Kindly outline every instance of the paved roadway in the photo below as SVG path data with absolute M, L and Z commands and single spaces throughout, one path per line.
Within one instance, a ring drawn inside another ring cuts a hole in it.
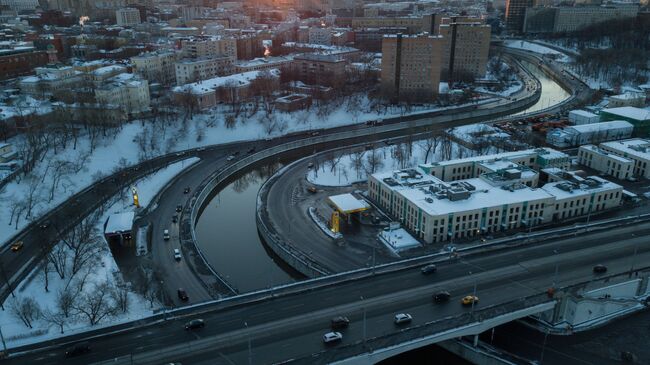
M 478 254 L 439 264 L 439 272 L 430 276 L 420 275 L 418 267 L 383 275 L 373 276 L 351 282 L 309 290 L 293 295 L 284 295 L 243 305 L 223 305 L 205 312 L 135 328 L 120 334 L 109 335 L 91 340 L 93 351 L 80 357 L 67 360 L 66 364 L 86 364 L 116 359 L 105 364 L 129 364 L 132 355 L 136 364 L 158 364 L 173 361 L 195 364 L 246 364 L 249 360 L 249 340 L 251 362 L 257 364 L 300 358 L 326 349 L 321 342 L 320 336 L 328 330 L 328 318 L 338 314 L 348 315 L 352 321 L 350 328 L 344 331 L 343 345 L 363 340 L 362 315 L 366 313 L 366 337 L 370 338 L 399 331 L 392 323 L 393 314 L 404 311 L 414 315 L 413 325 L 460 315 L 472 309 L 459 305 L 459 298 L 472 292 L 475 284 L 480 301 L 475 310 L 542 292 L 552 284 L 556 263 L 559 268 L 556 282 L 561 286 L 598 279 L 592 272 L 592 265 L 600 263 L 607 265 L 611 274 L 629 271 L 632 253 L 636 250 L 636 268 L 650 261 L 650 244 L 636 238 L 650 233 L 650 222 L 584 235 L 576 238 L 553 241 L 540 245 L 519 247 L 490 254 Z M 5 364 L 61 364 L 63 357 L 63 346 L 58 346 L 65 338 L 51 341 L 52 347 L 6 360 Z M 442 289 L 452 292 L 452 299 L 448 304 L 432 305 L 430 294 Z M 186 332 L 182 327 L 187 320 L 201 317 L 208 323 L 203 330 Z M 306 358 L 295 363 L 322 363 L 322 358 Z M 148 361 L 136 361 L 143 356 L 151 356 Z M 453 318 L 443 322 L 452 325 Z

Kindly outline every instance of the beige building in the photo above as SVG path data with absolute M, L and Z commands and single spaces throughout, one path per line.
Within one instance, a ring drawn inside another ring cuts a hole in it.
M 599 145 L 601 149 L 609 153 L 624 157 L 633 161 L 634 165 L 632 173 L 635 176 L 645 178 L 650 178 L 650 169 L 648 168 L 650 165 L 650 140 L 646 139 L 635 138 L 621 141 L 604 142 Z
M 406 28 L 409 33 L 415 33 L 426 32 L 433 35 L 437 34 L 437 29 L 441 22 L 441 17 L 437 14 L 429 14 L 421 16 L 391 17 L 354 17 L 352 20 L 352 29 L 375 28 Z
M 95 89 L 95 97 L 99 105 L 110 106 L 117 106 L 125 115 L 130 116 L 136 115 L 150 110 L 150 98 L 148 81 L 135 74 L 126 73 L 122 73 L 109 79 L 102 85 Z
M 62 67 L 38 67 L 34 69 L 37 75 L 24 77 L 19 79 L 18 83 L 21 93 L 30 95 L 34 97 L 41 98 L 52 95 L 61 90 L 68 89 L 75 87 L 79 87 L 83 79 L 82 73 L 69 66 Z
M 292 57 L 279 56 L 277 57 L 270 57 L 258 58 L 248 61 L 238 61 L 235 65 L 235 72 L 240 73 L 252 71 L 257 71 L 275 69 L 285 70 L 290 69 L 292 61 Z
M 621 94 L 610 96 L 608 101 L 607 108 L 626 107 L 636 107 L 641 108 L 645 107 L 646 95 L 640 92 L 629 92 Z
M 332 45 L 332 31 L 328 28 L 310 27 L 308 33 L 308 43 L 315 44 L 328 45 Z
M 398 34 L 383 36 L 382 45 L 381 83 L 382 92 L 385 96 L 394 100 L 407 100 L 432 101 L 439 92 L 441 57 L 443 40 L 441 36 L 419 35 L 411 36 Z
M 188 83 L 195 82 L 220 76 L 224 76 L 233 73 L 234 68 L 232 59 L 224 56 L 225 57 L 206 58 L 200 59 L 185 59 L 180 61 L 175 64 L 175 74 L 177 84 L 182 85 Z
M 345 69 L 347 61 L 340 56 L 332 54 L 306 53 L 294 57 L 291 65 L 292 73 L 298 80 L 308 84 L 331 86 L 339 86 L 345 84 Z
M 504 165 L 501 161 L 476 177 L 464 178 L 452 181 L 446 181 L 429 173 L 421 168 L 416 168 L 371 175 L 368 180 L 369 197 L 385 211 L 418 237 L 428 243 L 443 242 L 513 229 L 533 226 L 569 218 L 582 216 L 619 206 L 622 196 L 622 187 L 593 175 L 585 179 L 566 173 L 567 179 L 546 184 L 538 188 L 537 172 L 521 164 Z
M 136 25 L 141 23 L 140 13 L 138 9 L 134 8 L 123 8 L 116 10 L 116 22 L 118 26 L 132 27 Z
M 237 60 L 237 43 L 235 38 L 211 37 L 197 37 L 193 38 L 187 39 L 181 41 L 181 46 L 184 57 L 191 58 L 204 58 L 227 57 L 231 58 L 233 62 Z
M 578 163 L 619 179 L 628 179 L 632 177 L 634 166 L 634 160 L 611 153 L 590 144 L 591 145 L 584 145 L 579 147 L 578 154 Z
M 440 34 L 443 38 L 444 42 L 441 71 L 443 80 L 463 80 L 472 81 L 476 78 L 481 78 L 485 76 L 489 50 L 491 33 L 491 27 L 477 22 L 468 23 L 455 22 L 440 26 Z
M 178 60 L 180 56 L 180 52 L 168 51 L 147 52 L 131 58 L 131 61 L 135 72 L 151 83 L 157 82 L 163 85 L 172 85 L 176 83 L 176 79 L 175 64 Z

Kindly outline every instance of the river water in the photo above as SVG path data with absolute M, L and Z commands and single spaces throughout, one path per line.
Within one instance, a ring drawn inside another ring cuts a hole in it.
M 245 292 L 291 282 L 301 277 L 279 259 L 275 257 L 262 242 L 257 232 L 255 217 L 257 194 L 268 175 L 257 170 L 243 176 L 225 188 L 211 200 L 199 218 L 196 227 L 197 244 L 213 267 L 241 292 Z M 542 84 L 542 95 L 537 103 L 521 113 L 528 113 L 549 107 L 571 96 L 556 83 L 533 65 L 524 62 L 524 66 L 529 68 Z

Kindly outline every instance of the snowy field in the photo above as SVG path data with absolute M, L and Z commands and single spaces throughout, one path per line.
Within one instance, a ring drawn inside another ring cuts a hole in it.
M 488 124 L 470 124 L 472 125 L 467 125 L 455 127 L 449 130 L 450 134 L 459 139 L 469 143 L 476 143 L 477 141 L 482 139 L 492 141 L 499 139 L 507 139 L 511 137 L 509 134 L 504 132 L 500 129 Z
M 143 296 L 134 292 L 130 284 L 123 281 L 115 261 L 101 233 L 106 219 L 112 214 L 132 211 L 133 207 L 129 189 L 125 189 L 122 198 L 117 198 L 99 215 L 92 230 L 92 242 L 87 244 L 71 242 L 66 243 L 67 237 L 53 249 L 47 267 L 41 264 L 15 291 L 16 298 L 9 297 L 3 304 L 6 310 L 0 312 L 0 323 L 8 348 L 58 337 L 62 332 L 66 335 L 94 328 L 138 319 L 151 314 L 153 308 L 159 307 L 157 296 Z M 136 182 L 139 193 L 140 204 L 144 207 L 151 203 L 153 198 L 173 177 L 199 160 L 198 158 L 192 158 L 173 164 Z M 88 304 L 100 298 L 94 294 L 105 292 L 103 299 L 106 305 L 96 312 L 90 311 Z M 73 246 L 85 254 L 76 256 L 69 245 Z M 48 274 L 47 286 L 48 291 L 44 290 L 46 282 L 45 275 L 46 270 Z M 25 318 L 31 328 L 19 317 Z
M 570 57 L 563 53 L 547 47 L 533 43 L 521 40 L 504 40 L 504 45 L 508 47 L 513 48 L 525 50 L 544 55 L 548 55 L 555 58 L 558 62 L 571 62 L 571 57 Z
M 74 149 L 70 142 L 64 147 L 50 147 L 31 173 L 7 184 L 0 192 L 0 226 L 7 228 L 0 230 L 0 243 L 8 244 L 11 237 L 29 223 L 102 177 L 129 165 L 167 153 L 201 146 L 246 140 L 255 140 L 278 136 L 292 132 L 326 128 L 403 115 L 424 113 L 447 108 L 424 105 L 407 108 L 403 106 L 380 107 L 372 104 L 367 97 L 356 95 L 336 104 L 332 103 L 307 110 L 290 113 L 275 111 L 268 118 L 261 109 L 253 113 L 243 110 L 235 118 L 227 105 L 196 115 L 191 120 L 180 117 L 161 117 L 151 121 L 137 121 L 124 125 L 111 136 L 95 136 L 92 141 L 88 135 L 80 137 Z M 19 151 L 27 144 L 21 135 L 8 141 Z M 230 124 L 225 119 L 230 117 Z

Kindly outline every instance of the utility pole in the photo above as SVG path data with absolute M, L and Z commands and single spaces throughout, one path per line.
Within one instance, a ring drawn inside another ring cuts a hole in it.
M 367 333 L 366 320 L 366 310 L 365 305 L 363 302 L 364 299 L 362 295 L 360 298 L 362 302 L 363 320 L 363 340 L 364 348 L 366 345 L 366 337 Z

